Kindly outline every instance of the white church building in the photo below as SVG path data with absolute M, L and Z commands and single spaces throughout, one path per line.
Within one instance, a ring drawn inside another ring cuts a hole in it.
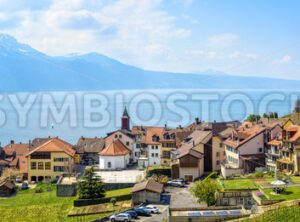
M 101 170 L 112 169 L 110 170 L 121 169 L 125 169 L 129 163 L 130 159 L 130 154 L 131 150 L 130 150 L 118 139 L 113 141 L 108 145 L 108 146 L 99 153 L 99 169 Z

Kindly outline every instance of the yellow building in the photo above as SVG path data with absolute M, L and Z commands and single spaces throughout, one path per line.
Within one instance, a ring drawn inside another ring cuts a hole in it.
M 31 151 L 26 155 L 28 164 L 28 181 L 31 182 L 31 181 L 40 182 L 44 180 L 52 181 L 57 179 L 63 174 L 70 173 L 73 169 L 75 151 L 72 149 L 72 145 L 64 141 L 57 138 L 54 138 L 50 140 Z

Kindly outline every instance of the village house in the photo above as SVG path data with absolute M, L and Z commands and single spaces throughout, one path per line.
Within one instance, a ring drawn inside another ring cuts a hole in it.
M 268 141 L 268 146 L 266 152 L 266 166 L 269 171 L 275 171 L 277 164 L 277 162 L 280 158 L 280 152 L 282 148 L 282 133 L 280 133 L 280 135 L 269 142 Z
M 179 127 L 176 129 L 169 129 L 165 126 L 164 132 L 163 135 L 161 142 L 161 165 L 166 166 L 170 166 L 171 160 L 171 153 L 175 151 L 176 153 L 176 149 L 179 147 L 180 147 L 182 141 L 193 132 L 180 127 Z
M 152 180 L 148 180 L 143 182 L 135 184 L 135 185 L 131 191 L 132 195 L 132 202 L 133 206 L 136 205 L 143 203 L 159 203 L 161 199 L 161 194 L 163 193 L 164 189 L 163 190 L 163 185 L 159 183 Z
M 63 174 L 68 174 L 73 171 L 74 165 L 74 160 L 75 150 L 72 149 L 72 145 L 58 138 L 52 138 L 43 144 L 32 150 L 26 155 L 28 164 L 28 182 L 40 182 L 44 180 L 52 181 L 57 180 Z
M 5 170 L 7 168 L 14 168 L 15 170 L 19 170 L 20 174 L 19 175 L 23 180 L 27 179 L 28 175 L 27 164 L 27 160 L 25 157 L 26 155 L 29 151 L 29 144 L 25 144 L 19 143 L 20 144 L 15 144 L 13 140 L 9 143 L 9 144 L 4 147 L 0 147 L 0 175 L 2 174 L 1 172 Z
M 142 167 L 153 166 L 159 166 L 161 163 L 161 140 L 163 136 L 164 131 L 164 127 L 154 127 L 134 126 L 132 130 L 132 134 L 135 135 L 134 152 L 134 156 L 139 159 L 138 160 L 138 166 Z
M 204 173 L 212 170 L 212 162 L 211 147 L 212 131 L 207 131 L 195 130 L 189 137 L 185 138 L 184 142 L 182 142 L 181 147 L 177 151 L 176 160 L 172 162 L 172 178 L 183 178 L 189 181 L 193 181 L 197 178 L 201 177 Z
M 118 140 L 113 140 L 108 146 L 99 153 L 99 169 L 101 170 L 110 169 L 108 170 L 124 169 L 126 168 L 130 161 L 130 156 L 131 150 L 130 150 L 123 144 L 121 140 L 117 139 Z
M 292 173 L 299 174 L 300 172 L 300 126 L 289 126 L 289 127 L 283 130 L 282 133 L 282 146 L 280 150 L 280 157 L 277 161 L 277 166 L 279 170 L 284 171 L 288 173 Z
M 81 164 L 89 165 L 98 164 L 99 162 L 99 158 L 98 153 L 102 151 L 104 149 L 105 145 L 105 139 L 96 137 L 92 138 L 86 138 L 82 136 L 83 137 L 80 137 L 77 143 L 73 148 L 76 152 L 75 156 L 74 156 L 76 164 L 82 163 Z
M 222 166 L 222 172 L 223 176 L 228 176 L 228 174 L 234 173 L 239 174 L 253 172 L 256 167 L 265 167 L 265 150 L 266 137 L 265 133 L 267 128 L 257 124 L 252 125 L 244 124 L 231 133 L 233 134 L 226 140 L 224 142 L 226 149 L 226 164 Z

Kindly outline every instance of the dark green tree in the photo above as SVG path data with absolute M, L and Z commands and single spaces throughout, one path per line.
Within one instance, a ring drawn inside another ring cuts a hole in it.
M 268 116 L 265 112 L 263 115 L 263 118 L 268 118 Z
M 207 178 L 202 181 L 197 181 L 191 189 L 191 193 L 197 198 L 199 203 L 204 202 L 206 202 L 208 206 L 214 205 L 216 203 L 216 199 L 215 194 L 217 190 L 217 187 L 216 180 L 209 178 Z
M 274 113 L 272 111 L 269 116 L 270 118 L 274 118 Z
M 274 118 L 278 119 L 278 113 L 276 112 L 274 112 Z
M 252 114 L 248 116 L 246 120 L 247 121 L 251 122 L 255 122 L 259 120 L 260 120 L 261 116 L 260 118 L 260 115 L 259 115 Z
M 104 184 L 102 181 L 101 177 L 95 175 L 94 167 L 92 167 L 90 168 L 85 170 L 84 175 L 78 185 L 78 193 L 79 199 L 90 199 L 101 198 L 105 196 L 105 193 Z

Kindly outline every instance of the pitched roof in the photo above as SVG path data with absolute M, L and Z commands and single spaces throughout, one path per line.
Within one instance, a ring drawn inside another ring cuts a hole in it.
M 7 181 L 5 181 L 0 184 L 0 187 L 4 186 L 12 190 L 14 188 L 14 184 L 12 182 L 5 180 Z
M 28 171 L 27 164 L 27 160 L 26 156 L 29 152 L 29 144 L 8 144 L 3 148 L 6 154 L 10 155 L 12 154 L 10 153 L 15 153 L 15 156 L 8 165 L 15 167 L 19 167 L 21 173 L 27 173 Z M 8 154 L 9 152 L 10 154 Z
M 30 150 L 34 150 L 36 148 L 52 139 L 51 137 L 46 137 L 48 138 L 35 138 L 31 141 L 33 142 L 30 142 Z
M 162 193 L 163 191 L 163 185 L 159 183 L 152 180 L 148 180 L 146 181 L 145 181 L 141 183 L 135 184 L 132 190 L 131 189 L 131 193 L 133 193 L 145 190 L 157 193 Z
M 28 156 L 35 152 L 64 152 L 70 156 L 72 156 L 72 158 L 75 154 L 75 150 L 72 149 L 73 146 L 70 144 L 58 138 L 53 138 L 28 153 L 26 156 Z
M 243 125 L 233 132 L 233 139 L 232 136 L 228 138 L 224 141 L 224 144 L 230 146 L 234 148 L 237 148 L 246 143 L 258 135 L 264 132 L 266 128 L 261 125 L 256 124 L 251 126 L 251 128 L 248 124 L 246 128 L 244 124 Z
M 190 138 L 188 142 L 183 142 L 178 150 L 178 152 L 182 153 L 187 152 L 194 147 L 201 143 L 206 144 L 212 137 L 212 133 L 211 131 L 207 131 L 195 130 L 193 133 L 188 136 L 188 138 Z
M 131 151 L 119 140 L 115 140 L 103 150 L 99 153 L 99 155 L 104 156 L 119 156 L 129 154 Z
M 135 125 L 132 129 L 132 133 L 135 135 L 141 135 L 141 143 L 150 144 L 160 144 L 160 142 L 161 141 L 157 141 L 153 141 L 153 136 L 158 136 L 160 140 L 163 138 L 164 128 L 165 127 L 148 127 L 140 126 L 142 127 L 136 126 Z
M 6 145 L 3 149 L 4 150 L 6 155 L 13 155 L 13 153 L 16 153 L 16 155 L 24 155 L 28 153 L 29 144 L 10 144 Z
M 262 118 L 258 121 L 261 123 L 267 125 L 278 124 L 282 127 L 291 119 L 287 118 L 277 118 L 279 119 L 273 118 Z
M 98 137 L 92 138 L 90 138 L 80 137 L 75 148 L 79 153 L 85 152 L 88 153 L 98 153 L 104 149 L 105 145 L 105 139 L 101 138 L 96 138 Z
M 297 141 L 300 137 L 300 126 L 292 125 L 294 126 L 290 126 L 285 130 L 292 132 L 290 131 L 294 131 L 295 133 L 292 137 L 287 140 L 294 142 Z
M 204 154 L 192 148 L 191 149 L 181 152 L 178 156 L 177 154 L 177 158 L 179 158 L 179 159 L 185 156 L 189 155 L 194 157 L 198 159 L 200 159 L 204 157 Z

